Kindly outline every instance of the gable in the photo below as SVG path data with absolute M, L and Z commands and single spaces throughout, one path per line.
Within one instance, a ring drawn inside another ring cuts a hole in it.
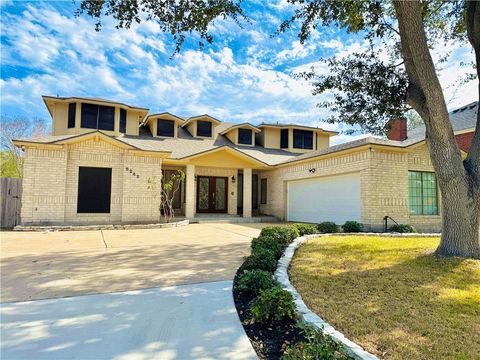
M 232 167 L 241 168 L 260 168 L 266 166 L 266 165 L 252 158 L 247 155 L 242 154 L 235 150 L 228 148 L 221 148 L 221 149 L 203 154 L 204 155 L 198 155 L 190 159 L 190 163 L 198 166 L 230 168 Z

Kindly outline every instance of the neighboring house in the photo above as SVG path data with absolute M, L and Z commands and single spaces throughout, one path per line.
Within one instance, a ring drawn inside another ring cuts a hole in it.
M 425 139 L 425 130 L 422 126 L 407 133 L 406 120 L 392 120 L 388 139 L 370 137 L 330 147 L 330 138 L 337 133 L 323 129 L 291 124 L 237 124 L 223 122 L 209 115 L 202 115 L 184 119 L 169 113 L 149 114 L 147 109 L 101 99 L 44 97 L 44 101 L 53 119 L 52 135 L 39 138 L 14 140 L 15 144 L 25 150 L 22 216 L 22 224 L 35 224 L 151 222 L 159 221 L 159 183 L 162 176 L 168 179 L 176 168 L 186 172 L 186 179 L 174 202 L 178 214 L 191 219 L 200 213 L 220 213 L 250 217 L 260 214 L 273 215 L 283 220 L 308 222 L 335 221 L 338 225 L 352 219 L 364 223 L 367 229 L 382 229 L 384 216 L 390 216 L 398 222 L 411 224 L 422 230 L 441 230 L 441 202 Z M 451 113 L 451 120 L 461 148 L 466 152 L 472 139 L 476 119 L 477 103 L 472 103 Z

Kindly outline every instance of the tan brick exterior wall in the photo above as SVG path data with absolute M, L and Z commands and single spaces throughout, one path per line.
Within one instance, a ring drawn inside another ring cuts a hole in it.
M 96 142 L 94 139 L 66 146 L 61 150 L 48 150 L 31 148 L 27 149 L 24 171 L 24 188 L 22 206 L 22 223 L 93 223 L 144 222 L 158 221 L 160 200 L 159 191 L 161 175 L 161 159 L 154 157 L 129 155 L 127 150 L 115 146 L 100 140 Z M 78 173 L 81 166 L 90 167 L 105 167 L 112 168 L 112 182 L 111 205 L 110 214 L 77 214 Z M 154 179 L 158 185 L 157 189 L 147 190 L 149 178 Z
M 267 178 L 267 204 L 260 204 L 260 213 L 277 216 L 285 220 L 287 191 L 287 182 L 291 180 L 303 179 L 347 173 L 358 172 L 361 180 L 362 221 L 368 229 L 379 230 L 383 229 L 383 216 L 388 215 L 400 223 L 410 224 L 422 231 L 441 231 L 441 216 L 410 215 L 408 199 L 408 170 L 434 172 L 426 145 L 414 148 L 412 152 L 393 152 L 389 150 L 368 150 L 322 159 L 300 164 L 295 164 L 270 171 L 260 172 L 259 179 Z M 308 172 L 312 167 L 316 169 L 315 173 Z M 441 210 L 439 194 L 439 209 Z

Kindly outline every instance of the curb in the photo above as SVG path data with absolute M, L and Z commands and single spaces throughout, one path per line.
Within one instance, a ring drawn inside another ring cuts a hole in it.
M 288 268 L 295 252 L 299 246 L 308 240 L 315 237 L 323 236 L 340 235 L 340 234 L 323 235 L 319 234 L 307 235 L 295 239 L 287 248 L 279 261 L 274 275 L 277 280 L 285 290 L 289 291 L 293 296 L 297 311 L 303 321 L 315 327 L 331 337 L 334 341 L 343 345 L 348 354 L 356 359 L 367 360 L 379 360 L 376 356 L 366 351 L 358 345 L 350 340 L 342 333 L 329 324 L 308 308 L 297 291 L 291 283 L 288 274 Z M 341 235 L 354 235 L 342 233 Z M 382 235 L 377 233 L 374 235 Z
M 126 224 L 104 225 L 71 225 L 33 226 L 24 226 L 20 225 L 15 227 L 13 230 L 16 231 L 44 231 L 42 232 L 51 231 L 74 231 L 97 230 L 117 230 L 140 229 L 169 228 L 189 225 L 189 220 L 182 220 L 177 222 L 165 223 L 143 224 Z

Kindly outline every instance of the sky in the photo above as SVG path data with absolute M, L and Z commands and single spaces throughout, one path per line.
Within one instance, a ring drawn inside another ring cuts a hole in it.
M 144 21 L 127 30 L 117 30 L 113 19 L 104 19 L 102 31 L 95 32 L 94 20 L 86 16 L 74 17 L 79 1 L 21 1 L 1 0 L 1 72 L 0 83 L 2 116 L 18 116 L 51 120 L 41 95 L 59 96 L 98 97 L 149 108 L 152 113 L 167 111 L 183 117 L 188 117 L 207 113 L 223 121 L 259 124 L 263 122 L 291 122 L 339 131 L 347 130 L 344 125 L 324 123 L 329 111 L 315 106 L 323 98 L 311 94 L 311 84 L 292 75 L 315 64 L 323 57 L 330 56 L 342 57 L 366 45 L 361 37 L 348 34 L 335 28 L 319 28 L 302 46 L 294 30 L 272 38 L 279 24 L 291 14 L 292 8 L 285 0 L 265 1 L 246 1 L 243 7 L 250 19 L 249 23 L 243 22 L 242 29 L 231 20 L 218 20 L 210 27 L 215 42 L 201 50 L 195 38 L 190 38 L 173 58 L 174 44 L 170 36 L 161 32 L 154 21 Z M 473 61 L 473 53 L 468 45 L 451 44 L 448 49 L 442 48 L 438 52 L 453 51 L 448 61 L 442 64 L 439 74 L 450 110 L 478 99 L 477 85 L 473 81 L 458 88 L 452 85 L 466 70 L 459 64 Z M 351 136 L 342 134 L 332 139 L 334 144 L 350 140 Z

